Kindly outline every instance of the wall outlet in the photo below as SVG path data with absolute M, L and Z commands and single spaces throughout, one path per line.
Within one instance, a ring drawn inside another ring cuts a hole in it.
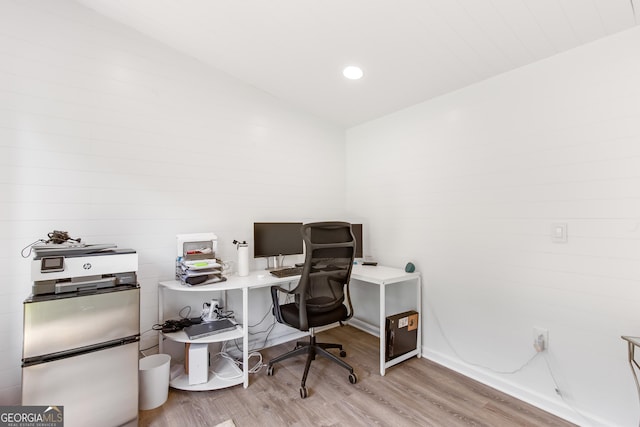
M 533 327 L 533 346 L 537 352 L 541 352 L 547 350 L 549 345 L 548 338 L 548 329 L 537 327 Z
M 565 223 L 555 223 L 551 225 L 551 236 L 552 242 L 557 243 L 568 243 L 568 225 Z

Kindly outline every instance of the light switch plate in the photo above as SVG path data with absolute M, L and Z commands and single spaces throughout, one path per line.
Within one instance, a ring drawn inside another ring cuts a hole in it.
M 552 242 L 557 243 L 568 243 L 568 227 L 566 223 L 553 223 L 551 226 L 551 236 Z

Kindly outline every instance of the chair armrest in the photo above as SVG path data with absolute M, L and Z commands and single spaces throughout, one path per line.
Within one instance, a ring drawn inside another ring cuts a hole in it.
M 273 306 L 273 313 L 279 323 L 285 323 L 282 317 L 278 295 L 279 291 L 286 294 L 292 294 L 293 292 L 289 290 L 283 288 L 279 286 L 271 286 L 271 294 Z

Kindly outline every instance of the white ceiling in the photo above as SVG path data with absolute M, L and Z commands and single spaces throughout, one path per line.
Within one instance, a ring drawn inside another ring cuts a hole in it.
M 640 0 L 77 0 L 83 4 L 256 87 L 318 116 L 348 127 L 367 121 L 634 26 L 640 17 Z M 359 81 L 347 81 L 340 72 L 349 64 L 361 65 L 366 75 Z

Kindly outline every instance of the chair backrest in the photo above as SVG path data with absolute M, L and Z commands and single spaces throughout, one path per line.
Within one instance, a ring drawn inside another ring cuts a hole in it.
M 294 292 L 296 296 L 296 302 L 301 308 L 300 313 L 304 318 L 302 307 L 308 314 L 328 312 L 345 303 L 349 314 L 346 320 L 353 315 L 353 311 L 348 289 L 355 251 L 356 241 L 351 229 L 351 224 L 344 222 L 319 222 L 302 225 L 301 231 L 305 246 L 305 262 L 299 283 Z

